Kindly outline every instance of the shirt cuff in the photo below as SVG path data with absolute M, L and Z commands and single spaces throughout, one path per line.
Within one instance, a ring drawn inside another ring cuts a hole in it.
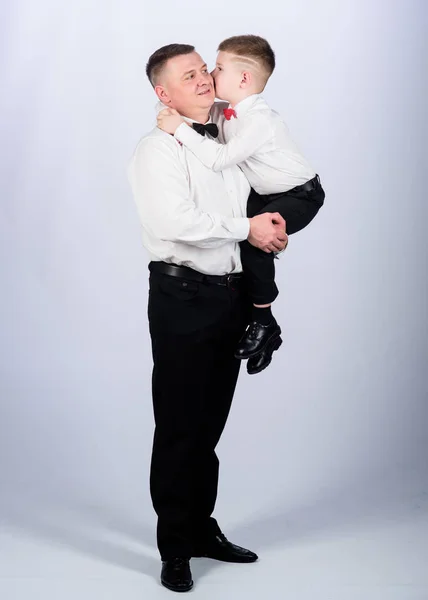
M 195 147 L 199 145 L 203 141 L 204 137 L 202 136 L 186 123 L 181 123 L 179 127 L 175 131 L 174 137 L 183 144 L 190 149 Z
M 243 241 L 247 239 L 250 232 L 250 218 L 233 218 L 234 225 L 234 229 L 233 233 L 236 240 L 239 241 Z

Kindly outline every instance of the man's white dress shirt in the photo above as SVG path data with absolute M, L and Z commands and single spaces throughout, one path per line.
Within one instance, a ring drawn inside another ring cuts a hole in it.
M 222 110 L 230 105 L 222 102 L 215 103 L 211 111 L 212 120 L 218 125 L 220 132 L 219 140 L 224 143 L 220 145 L 212 140 L 201 136 L 183 122 L 177 129 L 174 137 L 185 145 L 208 168 L 219 171 L 238 164 L 253 188 L 260 194 L 266 194 L 284 192 L 304 183 L 315 176 L 315 172 L 300 152 L 291 137 L 288 128 L 278 113 L 272 110 L 259 94 L 253 94 L 234 106 L 237 118 L 225 119 Z
M 141 223 L 143 243 L 152 261 L 162 261 L 190 267 L 206 274 L 220 275 L 242 271 L 239 242 L 248 238 L 249 231 L 249 220 L 246 216 L 246 206 L 250 188 L 248 181 L 237 165 L 215 172 L 201 163 L 195 155 L 172 136 L 156 128 L 140 140 L 129 165 L 128 174 Z M 210 137 L 213 144 L 218 143 Z

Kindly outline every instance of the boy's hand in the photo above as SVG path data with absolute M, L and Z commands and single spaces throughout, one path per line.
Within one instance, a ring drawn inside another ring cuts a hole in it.
M 162 130 L 170 134 L 174 134 L 177 128 L 183 123 L 185 123 L 185 121 L 175 109 L 170 108 L 166 108 L 158 113 L 157 118 L 157 126 Z

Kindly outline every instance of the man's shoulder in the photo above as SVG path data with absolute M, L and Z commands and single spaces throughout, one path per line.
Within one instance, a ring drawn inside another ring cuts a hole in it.
M 160 177 L 167 172 L 181 173 L 183 177 L 187 177 L 187 172 L 183 162 L 182 151 L 178 141 L 172 136 L 155 127 L 154 129 L 142 137 L 137 144 L 128 164 L 128 169 L 129 177 L 132 177 L 134 173 L 144 174 L 151 177 Z
M 134 156 L 143 153 L 154 153 L 156 154 L 161 153 L 170 154 L 176 151 L 177 153 L 180 147 L 179 144 L 175 138 L 169 134 L 161 130 L 157 126 L 144 135 L 138 142 L 134 152 Z
M 165 132 L 157 127 L 154 127 L 153 129 L 142 136 L 137 145 L 137 147 L 142 144 L 144 145 L 148 144 L 153 146 L 154 145 L 161 145 L 164 143 L 169 144 L 167 143 L 174 140 L 173 136 Z
M 211 118 L 214 123 L 218 123 L 220 119 L 224 118 L 223 111 L 226 108 L 230 105 L 226 102 L 222 101 L 218 101 L 213 104 L 213 105 L 210 110 L 210 114 Z

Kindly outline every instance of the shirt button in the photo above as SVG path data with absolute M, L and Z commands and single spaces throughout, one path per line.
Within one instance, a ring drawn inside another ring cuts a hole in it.
M 182 282 L 182 286 L 185 287 L 187 287 L 188 283 L 187 285 L 187 282 Z

